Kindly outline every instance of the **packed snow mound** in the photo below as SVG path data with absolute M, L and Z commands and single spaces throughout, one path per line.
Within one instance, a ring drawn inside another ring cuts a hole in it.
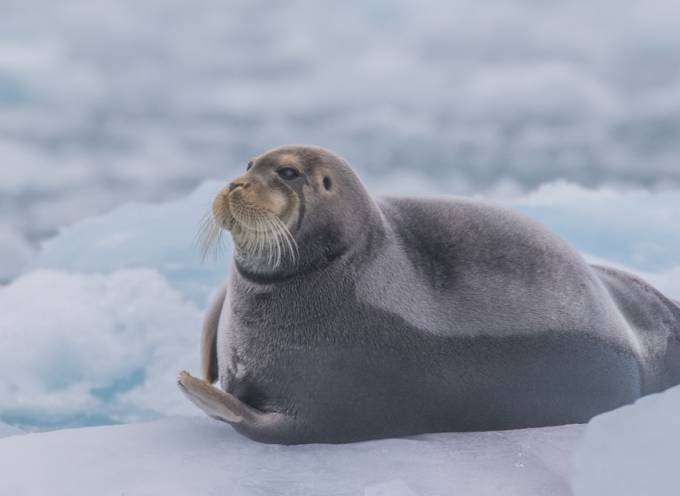
M 34 428 L 110 423 L 156 418 L 163 415 L 191 411 L 190 406 L 176 391 L 176 375 L 181 368 L 197 368 L 202 312 L 168 284 L 167 280 L 155 271 L 148 269 L 128 269 L 106 274 L 69 274 L 53 271 L 34 271 L 22 277 L 6 288 L 0 288 L 0 374 L 4 379 L 0 384 L 0 419 L 13 424 Z
M 675 387 L 665 392 L 645 397 L 633 404 L 596 417 L 588 424 L 583 440 L 579 445 L 574 458 L 573 490 L 575 496 L 600 496 L 605 495 L 628 496 L 677 496 L 680 492 L 680 473 L 678 466 L 680 447 L 680 387 Z
M 224 280 L 230 255 L 230 243 L 225 243 L 219 257 L 211 257 L 201 261 L 196 237 L 201 220 L 210 210 L 214 196 L 226 184 L 208 180 L 187 197 L 161 204 L 127 204 L 104 215 L 87 219 L 62 229 L 58 235 L 44 243 L 41 251 L 32 264 L 32 268 L 47 268 L 86 273 L 110 272 L 121 269 L 142 267 L 154 269 L 165 276 L 175 287 L 200 305 L 204 305 L 209 294 Z
M 535 219 L 554 230 L 571 244 L 581 251 L 618 264 L 649 272 L 666 272 L 675 268 L 680 269 L 680 223 L 677 216 L 680 211 L 680 196 L 677 191 L 618 190 L 613 188 L 587 189 L 572 183 L 560 181 L 543 185 L 534 191 L 510 200 L 508 205 Z
M 0 438 L 6 437 L 18 434 L 20 434 L 23 432 L 21 430 L 15 427 L 0 422 Z
M 280 446 L 259 444 L 244 438 L 227 425 L 202 417 L 175 417 L 147 423 L 67 430 L 0 439 L 0 466 L 4 467 L 0 481 L 0 494 L 90 496 L 225 495 L 234 496 L 277 495 L 429 496 L 455 494 L 470 496 L 514 495 L 529 496 L 563 496 L 570 495 L 568 481 L 572 448 L 582 432 L 582 425 L 500 432 L 440 434 L 339 445 Z
M 13 229 L 0 225 L 0 283 L 10 280 L 20 274 L 25 268 L 34 255 L 34 249 L 23 237 L 23 236 Z

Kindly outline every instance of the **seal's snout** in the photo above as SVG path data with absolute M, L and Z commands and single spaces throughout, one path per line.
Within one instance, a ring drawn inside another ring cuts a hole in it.
M 253 217 L 271 213 L 286 221 L 291 215 L 292 201 L 286 190 L 273 184 L 271 178 L 263 177 L 261 173 L 257 174 L 248 173 L 233 180 L 219 193 L 222 199 L 218 204 L 222 206 L 221 211 L 229 210 L 237 221 L 252 225 Z
M 251 183 L 249 181 L 241 180 L 235 180 L 229 184 L 228 189 L 230 193 L 234 191 L 235 189 L 240 188 L 247 189 L 249 188 Z

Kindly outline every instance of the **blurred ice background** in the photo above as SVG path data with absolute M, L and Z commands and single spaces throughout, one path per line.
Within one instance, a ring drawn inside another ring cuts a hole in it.
M 32 244 L 75 220 L 102 212 L 128 200 L 164 200 L 187 193 L 206 177 L 229 178 L 254 154 L 279 143 L 312 142 L 339 150 L 369 178 L 404 173 L 410 180 L 443 179 L 458 193 L 530 189 L 559 178 L 590 187 L 606 185 L 670 188 L 680 186 L 680 4 L 671 0 L 650 0 L 646 2 L 519 0 L 512 1 L 426 0 L 416 2 L 377 0 L 320 1 L 204 0 L 198 4 L 177 0 L 63 0 L 2 0 L 0 22 L 0 212 L 4 235 L 20 254 L 28 251 L 19 237 Z
M 344 2 L 296 1 L 63 0 L 0 0 L 0 282 L 0 420 L 31 429 L 125 422 L 193 411 L 173 389 L 177 370 L 197 367 L 199 322 L 209 294 L 224 276 L 229 254 L 201 266 L 192 242 L 196 226 L 219 185 L 242 171 L 250 156 L 282 143 L 303 142 L 332 147 L 351 161 L 373 191 L 385 193 L 445 193 L 475 195 L 515 208 L 549 225 L 591 258 L 635 270 L 673 297 L 680 297 L 680 4 L 669 0 L 647 2 L 519 0 L 513 2 L 348 0 Z

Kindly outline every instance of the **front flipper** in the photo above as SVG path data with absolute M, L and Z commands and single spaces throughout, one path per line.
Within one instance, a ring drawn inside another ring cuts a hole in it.
M 229 423 L 238 431 L 255 440 L 268 443 L 293 444 L 307 442 L 306 438 L 295 426 L 294 417 L 285 414 L 264 412 L 255 409 L 244 403 L 235 396 L 191 375 L 187 371 L 182 371 L 178 379 L 178 386 L 187 398 L 209 416 L 215 419 Z
M 255 410 L 248 406 L 232 395 L 212 385 L 205 381 L 192 376 L 187 371 L 181 371 L 178 381 L 178 385 L 186 397 L 210 417 L 230 423 L 239 423 L 245 421 L 253 421 L 257 414 Z

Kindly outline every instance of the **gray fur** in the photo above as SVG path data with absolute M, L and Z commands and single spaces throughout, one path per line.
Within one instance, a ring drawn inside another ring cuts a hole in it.
M 432 432 L 509 429 L 584 422 L 597 414 L 634 401 L 638 397 L 680 383 L 680 308 L 645 282 L 625 272 L 589 265 L 565 242 L 539 224 L 512 212 L 465 198 L 371 198 L 346 163 L 329 152 L 313 147 L 284 147 L 258 158 L 275 162 L 277 153 L 292 151 L 311 165 L 332 170 L 334 195 L 323 199 L 315 184 L 305 185 L 306 211 L 304 221 L 294 235 L 302 250 L 299 265 L 261 274 L 239 268 L 238 256 L 229 278 L 224 308 L 214 330 L 215 346 L 220 385 L 230 398 L 259 413 L 256 420 L 232 422 L 229 412 L 220 417 L 251 438 L 274 443 L 340 442 Z

